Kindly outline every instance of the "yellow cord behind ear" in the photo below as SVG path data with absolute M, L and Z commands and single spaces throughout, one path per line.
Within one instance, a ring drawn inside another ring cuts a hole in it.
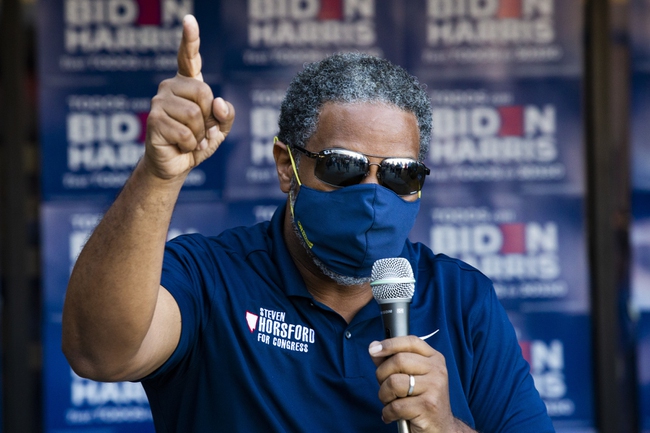
M 299 186 L 301 186 L 302 185 L 300 180 L 299 177 L 294 159 L 289 145 L 285 145 L 287 146 L 287 150 L 289 155 L 294 173 Z M 274 138 L 274 144 L 279 141 L 278 137 L 276 135 Z
M 289 155 L 294 173 L 299 186 L 301 186 L 301 182 L 298 175 L 296 165 L 292 155 L 292 153 L 289 145 L 285 145 L 287 146 L 287 151 Z M 293 203 L 292 192 L 291 189 L 289 192 L 290 198 L 289 202 L 290 206 L 290 210 L 293 217 L 294 215 L 294 210 Z M 279 140 L 277 136 L 275 136 L 274 139 L 274 144 L 278 142 Z M 310 242 L 307 243 L 310 244 Z

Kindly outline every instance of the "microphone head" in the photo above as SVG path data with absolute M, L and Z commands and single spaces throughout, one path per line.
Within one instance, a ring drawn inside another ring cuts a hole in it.
M 411 301 L 414 294 L 415 286 L 415 281 L 412 268 L 408 260 L 404 258 L 388 258 L 375 261 L 373 265 L 371 276 L 371 286 L 375 300 L 380 304 L 397 301 Z

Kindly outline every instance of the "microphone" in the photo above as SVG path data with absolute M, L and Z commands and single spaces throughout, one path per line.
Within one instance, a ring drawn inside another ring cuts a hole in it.
M 409 307 L 415 290 L 415 281 L 410 263 L 404 258 L 387 258 L 375 261 L 372 270 L 370 283 L 374 298 L 380 305 L 386 338 L 405 336 L 409 334 Z
M 383 324 L 386 338 L 405 336 L 409 334 L 409 310 L 415 288 L 415 282 L 412 267 L 406 258 L 388 258 L 375 261 L 372 270 L 370 283 L 375 300 L 380 304 Z M 398 433 L 409 433 L 410 429 L 407 420 L 398 420 Z

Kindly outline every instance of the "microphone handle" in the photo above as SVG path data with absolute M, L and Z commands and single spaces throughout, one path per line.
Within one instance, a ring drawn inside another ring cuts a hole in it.
M 409 334 L 409 323 L 410 299 L 406 300 L 396 300 L 392 302 L 380 304 L 385 333 L 386 338 L 405 336 Z M 397 423 L 398 429 L 398 433 L 410 433 L 409 421 L 404 420 L 398 420 Z
M 380 305 L 386 338 L 405 336 L 409 334 L 409 311 L 411 299 L 406 300 L 392 300 L 391 302 L 381 303 Z

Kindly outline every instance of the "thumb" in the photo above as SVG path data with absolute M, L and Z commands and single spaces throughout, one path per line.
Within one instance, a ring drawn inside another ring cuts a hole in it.
M 213 100 L 212 107 L 212 112 L 209 117 L 205 119 L 206 135 L 206 139 L 205 146 L 200 148 L 201 151 L 205 151 L 205 157 L 209 157 L 220 145 L 223 142 L 230 131 L 235 117 L 235 110 L 233 106 L 222 98 L 218 97 Z
M 381 353 L 383 349 L 382 343 L 378 341 L 374 341 L 370 343 L 368 350 L 372 360 L 376 367 L 382 364 L 386 358 L 386 356 L 383 356 Z

